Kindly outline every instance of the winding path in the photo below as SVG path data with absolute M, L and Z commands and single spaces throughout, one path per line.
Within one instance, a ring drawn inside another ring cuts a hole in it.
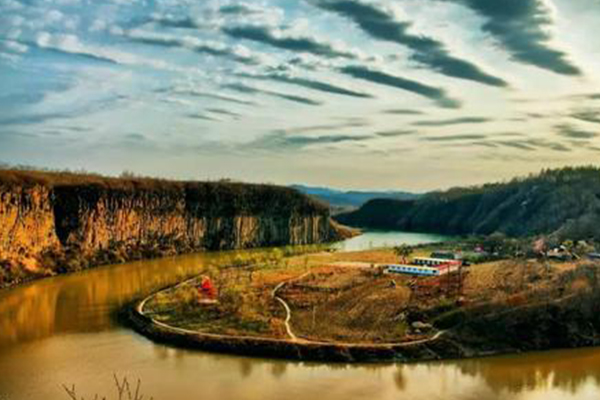
M 282 281 L 271 292 L 272 297 L 281 303 L 286 312 L 285 325 L 287 334 L 290 339 L 283 339 L 260 338 L 242 335 L 238 336 L 206 333 L 172 326 L 151 318 L 152 323 L 168 331 L 186 335 L 193 335 L 202 336 L 207 338 L 228 340 L 229 339 L 252 340 L 260 340 L 270 342 L 290 342 L 288 343 L 328 346 L 333 345 L 345 347 L 349 349 L 356 348 L 384 349 L 408 347 L 422 345 L 438 340 L 448 332 L 445 330 L 440 330 L 433 335 L 427 338 L 407 342 L 375 343 L 370 344 L 358 343 L 332 342 L 315 340 L 310 340 L 299 337 L 293 332 L 290 322 L 291 318 L 291 309 L 285 300 L 277 295 L 278 291 L 282 289 L 285 285 L 302 279 L 311 273 L 306 272 L 298 276 Z M 136 312 L 141 315 L 145 315 L 144 310 L 145 303 L 157 293 L 148 296 L 138 303 L 135 308 Z M 173 287 L 178 287 L 198 278 L 191 278 L 177 284 Z
M 308 271 L 300 276 L 286 280 L 278 284 L 272 291 L 272 297 L 281 303 L 286 311 L 286 317 L 284 323 L 285 323 L 286 331 L 291 340 L 295 342 L 312 343 L 328 343 L 326 342 L 316 341 L 300 338 L 293 333 L 290 322 L 291 318 L 291 310 L 288 304 L 276 293 L 288 283 L 300 280 L 310 274 Z M 394 346 L 405 347 L 428 343 L 436 340 L 443 336 L 446 332 L 446 330 L 440 330 L 432 336 L 422 339 L 407 342 L 393 343 Z M 374 343 L 369 346 L 375 347 L 388 348 L 392 343 Z M 338 343 L 346 346 L 359 345 L 361 344 L 345 343 Z
M 277 295 L 277 292 L 284 286 L 288 283 L 294 281 L 302 279 L 309 274 L 309 271 L 299 276 L 279 283 L 273 290 L 272 293 L 272 297 L 279 301 L 283 306 L 286 311 L 286 317 L 284 323 L 285 323 L 286 331 L 291 340 L 297 342 L 299 341 L 308 342 L 307 340 L 303 339 L 299 339 L 293 332 L 291 328 L 290 322 L 291 318 L 291 310 L 289 306 L 282 298 Z

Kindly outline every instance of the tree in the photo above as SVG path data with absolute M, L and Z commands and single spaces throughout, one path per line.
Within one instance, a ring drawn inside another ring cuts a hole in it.
M 594 251 L 594 246 L 590 245 L 587 241 L 581 240 L 576 243 L 575 248 L 576 249 L 574 249 L 578 256 L 583 256 L 589 253 L 595 252 Z
M 400 244 L 402 245 L 396 246 L 392 249 L 396 255 L 401 258 L 402 262 L 406 264 L 407 262 L 407 258 L 413 253 L 413 249 L 409 246 L 405 244 Z
M 570 258 L 578 258 L 580 257 L 575 254 L 575 243 L 571 240 L 566 240 L 562 243 L 562 247 L 566 253 L 567 253 Z
M 496 232 L 484 238 L 484 249 L 488 252 L 492 254 L 501 253 L 504 249 L 505 241 L 507 240 L 506 236 L 500 232 Z

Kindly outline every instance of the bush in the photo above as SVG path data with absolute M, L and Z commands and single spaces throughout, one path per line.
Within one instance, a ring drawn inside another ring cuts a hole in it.
M 153 396 L 148 398 L 141 392 L 141 381 L 138 379 L 135 387 L 131 385 L 126 376 L 121 380 L 115 375 L 113 375 L 115 385 L 117 392 L 117 400 L 143 400 L 145 397 L 149 400 L 153 400 Z M 85 398 L 77 393 L 75 385 L 69 387 L 63 384 L 62 386 L 69 398 L 73 400 L 85 400 Z M 97 394 L 93 397 L 89 397 L 89 399 L 98 399 L 101 397 Z M 101 399 L 107 400 L 106 396 Z
M 174 300 L 178 306 L 180 306 L 183 310 L 188 311 L 192 310 L 197 307 L 198 303 L 198 292 L 196 288 L 190 285 L 186 285 L 176 289 L 174 295 Z

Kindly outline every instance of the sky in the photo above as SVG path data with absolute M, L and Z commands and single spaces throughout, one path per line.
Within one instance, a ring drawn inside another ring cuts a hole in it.
M 80 169 L 115 175 L 127 170 L 138 174 L 181 179 L 230 179 L 281 184 L 301 183 L 351 189 L 396 189 L 422 191 L 501 180 L 549 168 L 597 163 L 600 153 L 600 41 L 596 39 L 600 22 L 600 0 L 175 0 L 0 0 L 0 162 L 61 169 Z

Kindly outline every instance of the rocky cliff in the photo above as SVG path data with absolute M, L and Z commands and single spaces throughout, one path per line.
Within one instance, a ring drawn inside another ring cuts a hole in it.
M 236 183 L 176 182 L 145 179 L 120 179 L 68 174 L 4 171 L 0 175 L 0 281 L 21 280 L 32 274 L 46 274 L 81 269 L 100 264 L 204 250 L 220 250 L 272 246 L 313 244 L 329 242 L 341 238 L 340 230 L 331 222 L 327 207 L 291 189 L 267 185 L 256 185 Z

